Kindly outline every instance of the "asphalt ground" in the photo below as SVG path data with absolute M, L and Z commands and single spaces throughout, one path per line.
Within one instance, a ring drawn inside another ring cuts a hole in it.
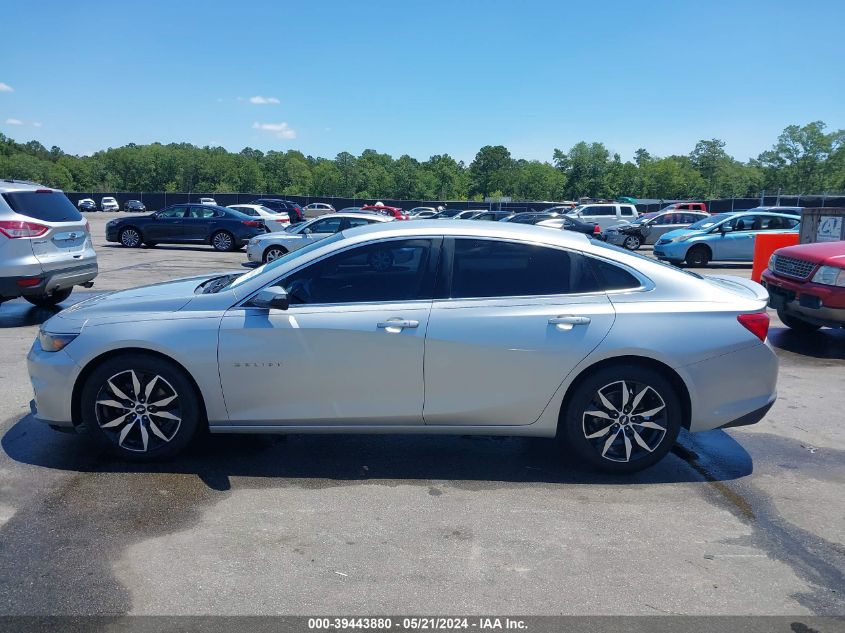
M 52 313 L 16 299 L 0 308 L 0 615 L 43 614 L 418 614 L 731 615 L 845 615 L 845 331 L 825 329 L 807 337 L 786 330 L 774 314 L 770 337 L 780 359 L 779 399 L 766 418 L 755 426 L 681 436 L 677 449 L 654 468 L 627 478 L 588 473 L 563 461 L 551 440 L 445 436 L 212 436 L 202 438 L 176 461 L 148 466 L 124 464 L 98 451 L 87 437 L 56 433 L 32 419 L 25 356 L 39 326 Z M 93 289 L 75 291 L 69 303 L 97 293 L 210 271 L 241 267 L 244 252 L 218 254 L 207 247 L 171 246 L 132 250 L 104 242 L 104 222 L 115 214 L 89 214 L 101 271 Z M 709 267 L 706 271 L 750 276 L 750 265 Z

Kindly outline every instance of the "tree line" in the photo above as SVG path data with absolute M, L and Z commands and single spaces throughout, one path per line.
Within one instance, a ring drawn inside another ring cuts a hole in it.
M 722 139 L 700 140 L 688 154 L 657 157 L 642 148 L 636 151 L 633 161 L 624 161 L 600 142 L 579 142 L 567 150 L 555 149 L 550 162 L 514 158 L 505 146 L 483 146 L 468 165 L 446 154 L 437 154 L 422 162 L 406 154 L 396 158 L 369 148 L 357 156 L 345 151 L 330 159 L 308 156 L 297 150 L 265 152 L 248 147 L 234 154 L 221 147 L 199 147 L 185 143 L 137 145 L 133 143 L 83 156 L 71 155 L 54 146 L 48 150 L 38 141 L 19 143 L 0 133 L 0 177 L 30 180 L 71 191 L 245 192 L 370 199 L 459 200 L 509 196 L 517 200 L 570 200 L 582 197 L 613 198 L 620 196 L 663 199 L 701 199 L 757 196 L 762 191 L 802 194 L 845 191 L 845 130 L 826 132 L 826 124 L 820 121 L 786 127 L 771 148 L 745 163 L 727 155 Z

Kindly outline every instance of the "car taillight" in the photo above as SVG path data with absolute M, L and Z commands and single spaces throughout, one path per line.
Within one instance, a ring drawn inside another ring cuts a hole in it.
M 264 226 L 262 222 L 250 220 L 245 220 L 241 223 L 247 226 L 254 227 L 260 227 Z
M 770 322 L 768 314 L 764 312 L 756 312 L 758 313 L 741 314 L 737 316 L 738 322 L 762 341 L 766 340 Z
M 601 232 L 600 226 L 597 223 L 595 226 L 594 224 L 593 234 L 600 234 Z
M 33 287 L 38 285 L 44 280 L 38 276 L 37 278 L 30 278 L 16 280 L 19 287 Z
M 11 239 L 33 237 L 39 237 L 48 231 L 49 227 L 32 222 L 22 221 L 0 221 L 0 233 Z

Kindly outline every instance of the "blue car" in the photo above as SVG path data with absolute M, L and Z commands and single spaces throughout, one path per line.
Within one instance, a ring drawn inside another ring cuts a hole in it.
M 798 233 L 801 218 L 797 215 L 787 215 L 779 213 L 750 211 L 738 213 L 726 213 L 709 216 L 685 228 L 667 232 L 654 244 L 654 254 L 657 258 L 677 265 L 685 261 L 689 266 L 702 267 L 713 261 L 751 262 L 753 258 L 755 238 L 758 233 Z

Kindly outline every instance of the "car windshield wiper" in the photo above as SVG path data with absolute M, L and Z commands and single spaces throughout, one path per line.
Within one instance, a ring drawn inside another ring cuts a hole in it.
M 201 294 L 215 294 L 229 285 L 243 273 L 234 273 L 212 278 L 200 285 L 201 290 Z

